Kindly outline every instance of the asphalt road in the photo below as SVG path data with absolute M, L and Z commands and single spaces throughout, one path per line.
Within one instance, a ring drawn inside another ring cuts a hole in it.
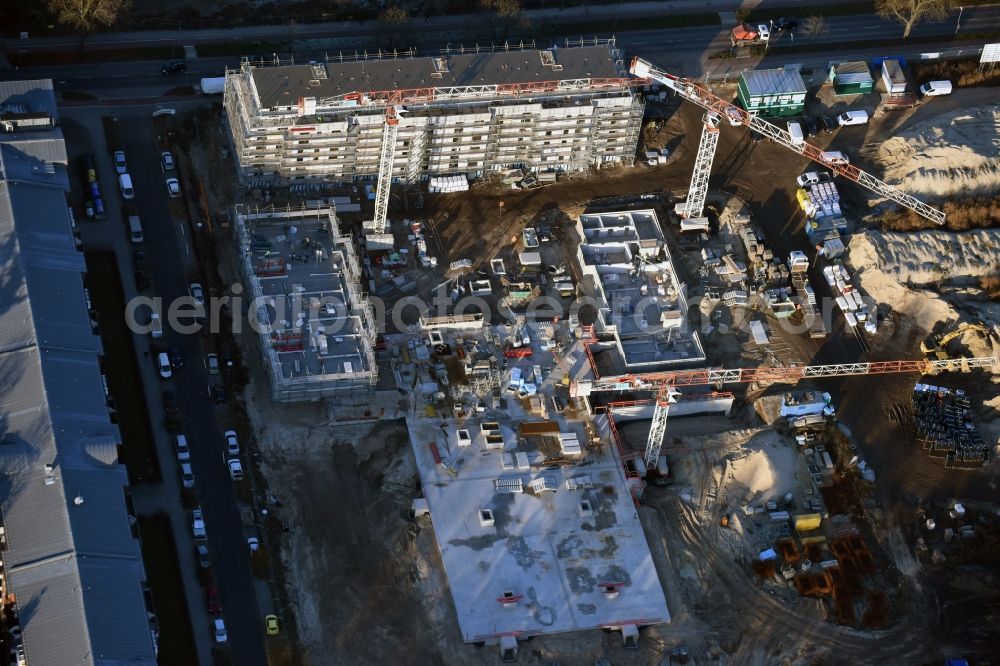
M 216 581 L 218 585 L 234 663 L 243 666 L 264 665 L 263 617 L 259 610 L 246 542 L 234 488 L 225 464 L 221 430 L 215 419 L 215 408 L 208 389 L 209 377 L 204 366 L 200 334 L 182 335 L 166 330 L 165 336 L 169 343 L 179 347 L 184 357 L 184 367 L 174 371 L 172 380 L 192 458 L 192 466 L 203 511 Z M 184 268 L 187 249 L 178 226 L 170 217 L 164 176 L 159 168 L 159 153 L 151 121 L 145 118 L 122 118 L 121 133 L 136 196 L 134 203 L 141 218 L 147 253 L 157 295 L 163 298 L 164 312 L 171 300 L 187 295 L 189 282 Z M 194 626 L 195 631 L 210 631 L 209 627 Z
M 240 57 L 228 56 L 190 60 L 188 71 L 182 74 L 165 76 L 159 72 L 160 61 L 117 62 L 101 64 L 98 71 L 92 64 L 36 67 L 0 71 L 0 81 L 27 77 L 52 78 L 58 91 L 84 91 L 100 97 L 157 96 L 174 87 L 197 84 L 202 77 L 217 76 L 222 69 L 238 65 Z M 682 75 L 700 77 L 705 56 L 729 49 L 728 28 L 716 26 L 630 31 L 617 34 L 617 42 L 627 56 L 640 55 Z M 850 41 L 895 39 L 901 36 L 901 26 L 872 15 L 829 17 L 827 33 L 811 38 L 776 33 L 771 42 L 777 47 L 799 43 L 828 45 L 833 52 L 838 44 Z M 969 7 L 963 11 L 958 34 L 968 34 L 997 29 L 1000 24 L 1000 5 Z M 947 20 L 917 25 L 913 32 L 914 37 L 949 36 L 956 33 L 956 13 Z M 448 44 L 433 33 L 415 34 L 422 52 L 433 52 Z M 776 55 L 774 61 L 798 62 L 818 56 L 828 61 L 830 53 Z M 176 44 L 196 42 L 200 32 L 177 33 Z M 323 57 L 322 52 L 295 53 L 298 62 Z M 286 38 L 287 28 L 279 25 L 271 36 L 275 39 Z M 713 59 L 714 66 L 718 67 L 732 61 Z M 908 44 L 900 39 L 897 51 L 909 48 Z M 920 45 L 923 50 L 934 50 L 940 46 Z M 770 57 L 764 66 L 772 65 Z M 613 32 L 613 20 L 608 28 Z M 372 36 L 372 47 L 376 46 Z

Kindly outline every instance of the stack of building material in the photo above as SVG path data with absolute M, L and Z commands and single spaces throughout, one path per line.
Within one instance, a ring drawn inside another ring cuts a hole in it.
M 431 177 L 429 183 L 429 193 L 447 193 L 468 191 L 469 187 L 467 178 L 463 175 L 457 176 L 447 176 Z
M 563 455 L 581 455 L 583 452 L 580 444 L 575 433 L 564 433 L 560 432 L 559 434 L 561 451 L 562 451 Z

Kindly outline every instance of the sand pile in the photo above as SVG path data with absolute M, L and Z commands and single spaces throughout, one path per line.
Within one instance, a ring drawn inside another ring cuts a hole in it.
M 780 437 L 772 430 L 761 430 L 743 446 L 746 456 L 731 463 L 731 472 L 730 483 L 743 489 L 744 493 L 743 501 L 761 502 L 782 497 L 796 487 L 797 454 L 787 442 L 781 441 Z M 732 485 L 726 492 L 733 492 Z
M 966 195 L 986 195 L 1000 193 L 1000 109 L 995 105 L 959 109 L 931 118 L 883 142 L 877 150 L 876 157 L 885 166 L 885 180 L 891 183 L 901 183 L 910 194 L 938 196 L 961 192 Z
M 959 233 L 932 231 L 905 233 L 882 232 L 870 230 L 853 235 L 849 245 L 850 261 L 856 270 L 876 269 L 890 276 L 899 283 L 911 285 L 925 285 L 945 281 L 960 281 L 995 274 L 1000 260 L 1000 230 L 984 229 Z

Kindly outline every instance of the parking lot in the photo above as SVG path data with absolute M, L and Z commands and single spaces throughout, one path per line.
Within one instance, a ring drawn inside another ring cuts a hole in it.
M 198 663 L 212 660 L 214 626 L 205 599 L 210 586 L 216 586 L 227 636 L 224 649 L 214 656 L 241 664 L 264 663 L 264 612 L 259 610 L 247 539 L 250 534 L 241 520 L 237 494 L 249 495 L 248 489 L 237 488 L 227 461 L 245 454 L 228 454 L 221 431 L 229 429 L 233 417 L 227 408 L 224 384 L 231 373 L 223 356 L 217 354 L 210 373 L 207 354 L 218 352 L 215 337 L 197 332 L 183 336 L 161 322 L 156 334 L 131 333 L 137 371 L 123 385 L 119 407 L 148 412 L 153 445 L 144 452 L 126 434 L 126 447 L 141 463 L 130 466 L 134 510 L 139 516 L 159 514 L 157 525 L 171 524 L 181 579 L 172 584 L 183 591 L 188 612 L 181 616 L 161 570 L 150 574 L 151 581 L 159 584 L 163 610 L 158 607 L 162 641 L 184 636 L 188 617 L 193 628 Z M 103 193 L 105 220 L 82 222 L 81 234 L 86 250 L 113 251 L 119 268 L 125 302 L 139 295 L 161 298 L 165 309 L 172 300 L 191 295 L 191 283 L 201 281 L 190 245 L 190 234 L 183 197 L 184 166 L 163 170 L 161 154 L 171 137 L 155 125 L 149 110 L 138 107 L 123 110 L 107 134 L 99 110 L 70 111 L 67 127 L 71 149 L 91 154 Z M 136 198 L 124 202 L 112 155 L 122 149 Z M 183 480 L 174 437 L 182 433 L 188 441 L 190 473 Z M 191 510 L 197 505 L 204 511 L 205 539 L 194 539 Z M 130 242 L 126 217 L 136 214 L 141 222 L 142 243 Z M 163 378 L 156 362 L 160 352 L 168 354 L 170 379 Z M 196 544 L 207 545 L 207 567 L 196 559 Z M 175 176 L 181 196 L 171 196 L 166 180 Z M 153 473 L 141 474 L 135 470 L 160 468 L 161 482 Z M 156 560 L 147 567 L 160 567 Z

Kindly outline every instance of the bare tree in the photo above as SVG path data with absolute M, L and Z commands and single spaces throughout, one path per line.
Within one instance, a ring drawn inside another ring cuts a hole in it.
M 82 50 L 87 36 L 99 28 L 112 25 L 119 17 L 131 7 L 131 0 L 46 0 L 46 8 L 55 17 L 58 22 L 72 27 L 81 33 L 79 48 Z
M 520 0 L 480 0 L 480 7 L 490 13 L 489 20 L 492 40 L 498 43 L 507 41 L 513 29 L 524 29 L 530 26 L 529 22 L 523 13 Z
M 896 20 L 904 26 L 903 37 L 906 40 L 914 26 L 923 20 L 939 20 L 945 18 L 954 5 L 954 0 L 875 0 L 874 6 L 877 14 L 883 18 Z
M 826 19 L 821 15 L 816 14 L 806 18 L 803 22 L 802 33 L 808 37 L 815 38 L 827 32 L 828 29 Z
M 378 30 L 382 37 L 386 40 L 388 48 L 393 50 L 397 48 L 400 40 L 405 32 L 405 27 L 410 18 L 406 11 L 398 6 L 393 5 L 383 10 L 378 17 Z

